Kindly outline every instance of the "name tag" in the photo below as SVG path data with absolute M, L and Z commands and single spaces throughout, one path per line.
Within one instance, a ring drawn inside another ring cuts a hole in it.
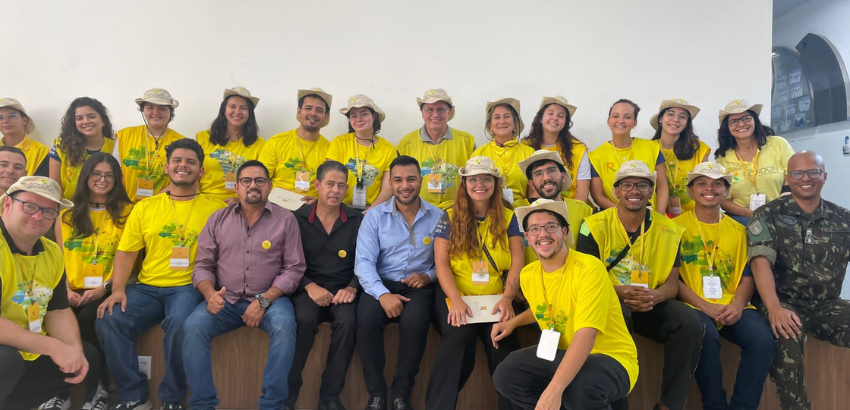
M 481 259 L 472 262 L 472 283 L 476 285 L 485 285 L 489 284 L 489 270 L 488 263 Z
M 366 195 L 366 188 L 362 184 L 355 187 L 353 193 L 352 202 L 352 206 L 356 208 L 367 208 Z
M 750 202 L 749 209 L 753 211 L 754 211 L 765 204 L 766 202 L 766 195 L 764 194 L 751 194 L 750 198 Z
M 703 276 L 703 294 L 706 299 L 721 299 L 723 296 L 721 281 L 719 276 Z
M 306 171 L 299 171 L 301 172 L 296 172 L 295 177 L 295 187 L 296 191 L 304 192 L 309 191 L 310 187 L 310 173 Z
M 681 215 L 682 211 L 680 198 L 675 196 L 671 196 L 669 200 L 668 210 L 670 214 L 677 215 Z
M 236 173 L 232 172 L 225 172 L 224 176 L 225 184 L 225 190 L 228 192 L 236 192 Z
M 649 271 L 641 269 L 633 269 L 630 273 L 631 281 L 631 285 L 636 286 L 644 287 L 645 288 L 649 288 L 648 283 L 648 279 Z
M 444 184 L 442 180 L 442 174 L 431 173 L 428 177 L 427 188 L 429 193 L 434 193 L 441 194 L 445 192 Z
M 553 329 L 546 329 L 542 331 L 539 343 L 537 347 L 537 357 L 548 361 L 554 361 L 556 355 L 561 334 Z
M 190 262 L 189 259 L 189 248 L 183 247 L 172 247 L 172 251 L 170 261 L 170 268 L 174 270 L 178 270 L 183 271 L 188 270 Z
M 153 180 L 148 178 L 143 178 L 138 180 L 136 198 L 139 199 L 143 199 L 154 195 L 153 184 Z
M 103 276 L 104 264 L 84 264 L 84 288 L 88 289 L 100 287 L 103 283 Z
M 29 326 L 29 330 L 33 332 L 39 333 L 42 331 L 42 327 L 40 313 L 38 304 L 34 303 L 26 307 Z
M 507 202 L 512 203 L 514 202 L 514 197 L 512 189 L 508 188 L 503 188 L 502 191 L 503 197 Z

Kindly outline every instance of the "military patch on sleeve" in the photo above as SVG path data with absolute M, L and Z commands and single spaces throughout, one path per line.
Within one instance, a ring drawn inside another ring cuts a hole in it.
M 761 222 L 758 220 L 751 220 L 748 225 L 749 231 L 754 235 L 759 235 L 763 232 L 763 228 Z
M 771 235 L 769 229 L 767 229 L 766 225 L 762 219 L 758 218 L 759 219 L 751 219 L 747 226 L 748 236 L 748 241 L 751 245 L 756 244 L 763 243 L 771 240 Z

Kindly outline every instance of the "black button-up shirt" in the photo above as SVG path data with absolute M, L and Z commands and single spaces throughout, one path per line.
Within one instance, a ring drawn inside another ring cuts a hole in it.
M 301 236 L 306 265 L 306 271 L 299 285 L 298 289 L 302 291 L 307 284 L 314 283 L 326 289 L 333 294 L 346 287 L 359 287 L 358 279 L 354 274 L 354 266 L 357 235 L 362 219 L 362 213 L 345 205 L 340 205 L 340 214 L 329 235 L 316 215 L 317 201 L 310 205 L 305 205 L 294 212 L 301 232 Z

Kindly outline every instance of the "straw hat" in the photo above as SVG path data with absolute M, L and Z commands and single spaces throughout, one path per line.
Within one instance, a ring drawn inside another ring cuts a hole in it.
M 239 96 L 247 99 L 251 101 L 256 109 L 257 104 L 258 106 L 259 99 L 258 97 L 252 96 L 249 90 L 241 86 L 236 86 L 229 89 L 225 89 L 223 95 L 223 99 L 226 99 L 230 96 Z
M 553 97 L 543 97 L 542 101 L 538 110 L 538 111 L 542 109 L 550 104 L 555 104 L 559 105 L 563 107 L 568 111 L 570 120 L 573 117 L 577 109 L 578 108 L 574 105 L 569 104 L 566 98 L 560 95 Z
M 0 108 L 13 108 L 19 111 L 28 118 L 28 122 L 24 127 L 24 133 L 29 134 L 35 129 L 35 125 L 32 118 L 28 115 L 26 111 L 22 105 L 19 101 L 13 98 L 0 98 Z
M 532 165 L 537 162 L 542 161 L 552 161 L 559 165 L 561 172 L 565 172 L 567 176 L 563 188 L 564 192 L 570 189 L 572 182 L 572 178 L 569 172 L 566 168 L 560 156 L 557 152 L 551 151 L 544 149 L 536 150 L 532 155 L 518 163 L 519 167 L 529 180 L 532 179 L 531 174 L 533 171 Z
M 339 110 L 341 114 L 348 116 L 349 111 L 354 108 L 358 108 L 367 107 L 373 110 L 377 114 L 379 122 L 382 123 L 386 117 L 385 113 L 376 105 L 372 99 L 365 95 L 361 94 L 357 94 L 348 99 L 348 106 Z
M 455 114 L 455 107 L 452 102 L 452 100 L 444 89 L 440 88 L 427 90 L 422 98 L 416 98 L 418 106 L 421 108 L 423 104 L 428 104 L 438 102 L 444 102 L 448 104 L 450 108 L 449 120 L 453 119 Z
M 328 110 L 327 117 L 320 127 L 322 128 L 328 125 L 330 118 L 330 109 L 332 105 L 333 97 L 322 89 L 317 87 L 316 88 L 304 89 L 299 89 L 297 92 L 297 101 L 299 101 L 306 96 L 311 95 L 315 95 L 324 100 L 327 105 Z M 298 116 L 296 114 L 296 118 L 299 122 Z
M 165 89 L 154 88 L 146 91 L 145 92 L 142 98 L 135 99 L 136 104 L 141 108 L 143 102 L 151 103 L 156 105 L 169 106 L 176 109 L 180 104 L 177 100 L 172 98 L 171 94 Z
M 693 171 L 687 173 L 687 185 L 690 185 L 693 180 L 701 176 L 709 177 L 714 180 L 723 179 L 731 186 L 733 177 L 733 174 L 727 172 L 725 168 L 720 164 L 713 162 L 702 162 L 694 167 Z M 688 197 L 693 198 L 690 190 L 686 191 Z M 731 192 L 731 190 L 727 190 L 726 195 L 728 196 Z
M 515 215 L 519 224 L 520 229 L 524 232 L 525 219 L 533 212 L 547 210 L 545 211 L 550 211 L 563 217 L 564 221 L 569 221 L 567 204 L 563 201 L 556 201 L 542 198 L 538 199 L 528 206 L 520 207 L 515 210 Z M 572 235 L 568 235 L 570 240 L 572 239 Z
M 466 161 L 465 166 L 460 168 L 458 172 L 463 177 L 485 174 L 494 176 L 497 179 L 501 180 L 502 177 L 499 169 L 495 165 L 494 161 L 490 158 L 485 156 L 475 156 Z
M 722 126 L 723 121 L 725 117 L 731 114 L 736 114 L 745 112 L 749 110 L 754 112 L 758 117 L 764 105 L 760 104 L 749 105 L 747 101 L 742 99 L 734 100 L 727 104 L 724 109 L 720 110 L 718 115 L 719 121 L 719 125 Z
M 631 160 L 624 162 L 617 172 L 614 181 L 615 186 L 619 181 L 628 177 L 637 177 L 649 179 L 655 185 L 657 175 L 655 171 L 650 172 L 650 168 L 643 162 L 639 160 Z
M 653 114 L 650 120 L 650 124 L 654 129 L 658 130 L 658 120 L 660 113 L 664 110 L 668 108 L 680 108 L 688 111 L 692 120 L 696 117 L 700 110 L 699 108 L 689 103 L 683 99 L 672 99 L 670 100 L 662 100 L 660 107 L 657 113 Z
M 516 99 L 512 98 L 503 98 L 493 102 L 488 101 L 486 105 L 486 112 L 485 123 L 489 120 L 493 109 L 497 106 L 502 105 L 508 105 L 512 107 L 516 112 L 517 116 L 516 122 L 517 130 L 515 135 L 520 135 L 524 128 L 524 124 L 521 117 L 520 112 L 520 101 Z M 487 130 L 487 131 L 493 135 L 491 131 Z
M 35 176 L 26 176 L 21 178 L 11 186 L 0 198 L 0 203 L 4 203 L 5 199 L 15 193 L 23 191 L 33 193 L 56 203 L 60 206 L 60 210 L 72 208 L 74 203 L 62 197 L 62 191 L 59 183 L 47 177 Z

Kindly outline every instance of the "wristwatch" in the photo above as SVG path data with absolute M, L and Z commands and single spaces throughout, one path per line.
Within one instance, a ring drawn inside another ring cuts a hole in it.
M 265 310 L 269 307 L 271 303 L 269 299 L 263 296 L 263 294 L 259 294 L 254 297 L 258 300 L 258 301 L 261 308 Z

